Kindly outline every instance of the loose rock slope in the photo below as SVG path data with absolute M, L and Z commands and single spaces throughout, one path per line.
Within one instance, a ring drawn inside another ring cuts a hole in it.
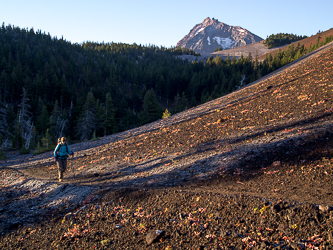
M 296 64 L 231 94 L 208 103 L 157 122 L 96 141 L 70 146 L 76 153 L 75 158 L 69 159 L 69 169 L 65 176 L 65 183 L 57 183 L 56 178 L 57 170 L 50 153 L 38 156 L 10 157 L 1 163 L 0 223 L 2 234 L 0 240 L 0 249 L 44 249 L 48 248 L 69 249 L 306 249 L 329 249 L 333 247 L 332 177 L 333 151 L 333 99 L 333 48 L 332 44 Z

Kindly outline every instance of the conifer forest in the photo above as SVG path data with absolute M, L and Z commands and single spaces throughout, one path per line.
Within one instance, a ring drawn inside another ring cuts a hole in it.
M 85 42 L 81 44 L 73 44 L 62 38 L 58 38 L 41 32 L 2 24 L 0 32 L 0 144 L 24 151 L 56 144 L 57 137 L 65 136 L 72 141 L 89 140 L 133 128 L 162 118 L 163 113 L 166 109 L 174 114 L 229 93 L 289 63 L 323 44 L 316 44 L 309 48 L 299 45 L 291 44 L 286 51 L 280 51 L 273 57 L 269 54 L 264 61 L 259 62 L 257 56 L 251 54 L 246 57 L 223 59 L 219 57 L 210 57 L 204 61 L 197 60 L 193 61 L 183 60 L 179 56 L 183 54 L 198 56 L 196 52 L 177 47 L 169 48 L 134 44 Z M 325 44 L 333 39 L 327 38 Z

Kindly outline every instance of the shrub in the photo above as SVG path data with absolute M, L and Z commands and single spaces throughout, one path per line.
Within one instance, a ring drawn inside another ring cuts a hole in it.
M 162 116 L 163 119 L 167 118 L 166 119 L 170 117 L 171 115 L 171 113 L 167 110 L 169 109 L 166 109 Z

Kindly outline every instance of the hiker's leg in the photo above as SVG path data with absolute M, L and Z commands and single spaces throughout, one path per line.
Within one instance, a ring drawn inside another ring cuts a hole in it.
M 57 160 L 58 170 L 58 178 L 61 179 L 63 178 L 63 163 L 61 159 L 59 159 Z
M 65 159 L 61 162 L 63 162 L 63 173 L 65 173 L 67 168 L 67 159 Z

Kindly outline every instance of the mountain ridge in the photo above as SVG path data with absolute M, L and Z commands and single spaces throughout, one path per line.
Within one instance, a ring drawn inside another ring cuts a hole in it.
M 190 49 L 202 54 L 212 53 L 217 49 L 222 47 L 224 50 L 246 45 L 263 40 L 263 39 L 247 30 L 239 26 L 231 26 L 224 23 L 220 22 L 216 19 L 207 17 L 203 22 L 196 25 L 192 28 L 188 34 L 177 43 L 177 46 L 184 48 Z

